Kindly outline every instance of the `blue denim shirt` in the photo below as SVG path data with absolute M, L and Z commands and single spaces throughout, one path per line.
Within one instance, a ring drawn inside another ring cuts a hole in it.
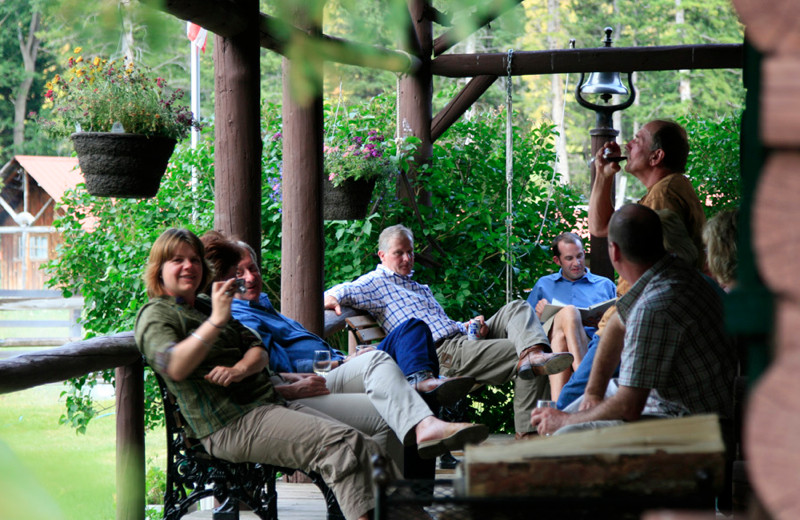
M 277 312 L 272 305 L 266 293 L 261 294 L 258 302 L 234 299 L 232 303 L 232 313 L 234 318 L 257 332 L 261 337 L 263 342 L 269 353 L 269 366 L 272 372 L 301 373 L 312 373 L 313 351 L 326 349 L 331 350 L 331 360 L 342 360 L 345 356 L 340 352 L 330 347 L 324 340 L 305 329 L 301 324 Z

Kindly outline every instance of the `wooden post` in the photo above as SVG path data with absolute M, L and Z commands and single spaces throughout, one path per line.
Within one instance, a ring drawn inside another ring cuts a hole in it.
M 408 4 L 412 27 L 417 36 L 419 47 L 421 66 L 412 74 L 402 76 L 399 82 L 398 109 L 398 135 L 402 137 L 412 135 L 421 139 L 408 175 L 413 179 L 416 175 L 415 165 L 427 164 L 432 158 L 432 144 L 431 133 L 433 84 L 431 70 L 431 59 L 433 43 L 432 36 L 432 22 L 425 14 L 430 11 L 430 3 L 426 0 L 408 0 Z M 402 181 L 398 186 L 398 196 L 405 199 L 413 197 L 413 193 L 408 193 Z M 421 192 L 417 203 L 431 205 L 429 192 Z
M 261 158 L 262 144 L 260 134 L 260 45 L 258 25 L 259 5 L 257 0 L 239 0 L 236 4 L 247 12 L 247 27 L 238 35 L 227 37 L 215 36 L 214 54 L 216 99 L 215 108 L 215 229 L 232 236 L 236 236 L 249 244 L 260 254 L 261 218 Z
M 314 93 L 311 99 L 299 100 L 293 94 L 291 79 L 293 68 L 303 66 L 283 58 L 283 197 L 281 279 L 281 312 L 299 322 L 311 332 L 321 335 L 323 331 L 323 314 L 322 309 L 324 242 L 322 219 L 323 131 L 322 89 L 321 78 L 314 86 Z M 309 24 L 303 13 L 299 12 L 297 26 L 308 28 Z M 314 58 L 305 55 L 306 61 Z
M 144 390 L 144 373 L 143 363 L 140 359 L 134 363 L 116 368 L 116 432 L 117 436 L 116 447 L 116 467 L 117 493 L 116 520 L 144 520 L 145 499 Z
M 606 237 L 599 237 L 594 235 L 590 235 L 590 269 L 593 274 L 606 277 L 614 281 L 614 269 L 612 264 L 608 255 L 608 241 Z M 591 141 L 591 153 L 593 158 L 605 142 L 615 140 L 619 132 L 608 125 L 599 124 L 600 116 L 598 113 L 598 126 L 590 131 Z M 594 161 L 590 163 L 590 186 L 593 186 L 596 173 Z M 612 203 L 613 205 L 614 191 L 612 187 Z

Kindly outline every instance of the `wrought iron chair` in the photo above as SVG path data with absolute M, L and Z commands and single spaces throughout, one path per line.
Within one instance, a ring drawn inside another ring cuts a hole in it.
M 161 377 L 155 373 L 158 382 L 166 421 L 167 449 L 167 475 L 163 519 L 168 520 L 177 520 L 188 512 L 189 507 L 205 497 L 213 496 L 221 505 L 215 508 L 212 516 L 213 520 L 239 520 L 239 502 L 246 504 L 262 520 L 277 520 L 277 494 L 275 480 L 279 471 L 286 474 L 294 473 L 294 469 L 255 463 L 235 463 L 216 458 L 208 454 L 200 442 L 196 439 L 189 437 L 184 429 L 185 422 L 175 397 L 170 393 Z M 307 473 L 313 483 L 318 486 L 326 502 L 328 520 L 344 519 L 334 495 L 317 473 Z

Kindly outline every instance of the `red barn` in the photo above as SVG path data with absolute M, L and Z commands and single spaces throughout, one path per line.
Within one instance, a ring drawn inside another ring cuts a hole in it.
M 0 171 L 0 278 L 0 290 L 40 290 L 45 288 L 46 274 L 38 268 L 45 262 L 55 257 L 55 247 L 61 240 L 53 225 L 56 212 L 55 205 L 67 190 L 84 181 L 78 167 L 78 160 L 74 157 L 58 157 L 17 155 L 4 165 Z

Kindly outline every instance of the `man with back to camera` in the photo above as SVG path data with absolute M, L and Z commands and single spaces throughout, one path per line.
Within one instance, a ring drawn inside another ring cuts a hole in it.
M 565 426 L 582 424 L 588 427 L 606 426 L 639 419 L 651 394 L 655 390 L 662 409 L 668 415 L 716 413 L 723 417 L 730 417 L 732 402 L 731 389 L 735 371 L 735 352 L 724 329 L 722 307 L 719 296 L 694 267 L 664 251 L 661 222 L 657 214 L 643 205 L 629 204 L 614 213 L 609 224 L 609 256 L 616 270 L 632 283 L 630 290 L 617 301 L 618 315 L 625 326 L 624 346 L 622 352 L 618 391 L 591 408 L 571 414 L 552 409 L 535 409 L 530 420 L 543 434 L 553 433 Z
M 584 308 L 616 298 L 616 285 L 607 278 L 591 273 L 585 264 L 585 254 L 580 236 L 570 232 L 563 232 L 554 239 L 551 248 L 554 262 L 561 268 L 558 272 L 541 277 L 536 283 L 527 300 L 540 318 L 547 304 L 556 304 L 565 306 L 543 323 L 543 328 L 548 335 L 553 352 L 570 352 L 574 358 L 572 368 L 560 373 L 549 376 L 552 400 L 558 400 L 561 390 L 578 367 L 587 351 L 589 340 L 596 330 L 597 320 L 584 322 L 578 308 Z
M 370 312 L 388 332 L 409 318 L 419 318 L 429 325 L 436 345 L 442 373 L 447 376 L 471 376 L 481 383 L 500 385 L 513 379 L 515 383 L 514 401 L 515 429 L 519 438 L 533 431 L 530 422 L 530 412 L 543 393 L 542 376 L 560 372 L 570 367 L 574 357 L 568 353 L 551 353 L 547 338 L 533 309 L 523 300 L 516 300 L 505 306 L 486 321 L 481 315 L 475 318 L 480 325 L 477 339 L 468 339 L 467 324 L 450 319 L 434 297 L 430 288 L 411 279 L 414 265 L 413 234 L 408 228 L 399 224 L 385 229 L 380 233 L 378 255 L 381 261 L 375 270 L 352 282 L 336 285 L 325 292 L 324 306 L 341 314 L 341 304 Z

